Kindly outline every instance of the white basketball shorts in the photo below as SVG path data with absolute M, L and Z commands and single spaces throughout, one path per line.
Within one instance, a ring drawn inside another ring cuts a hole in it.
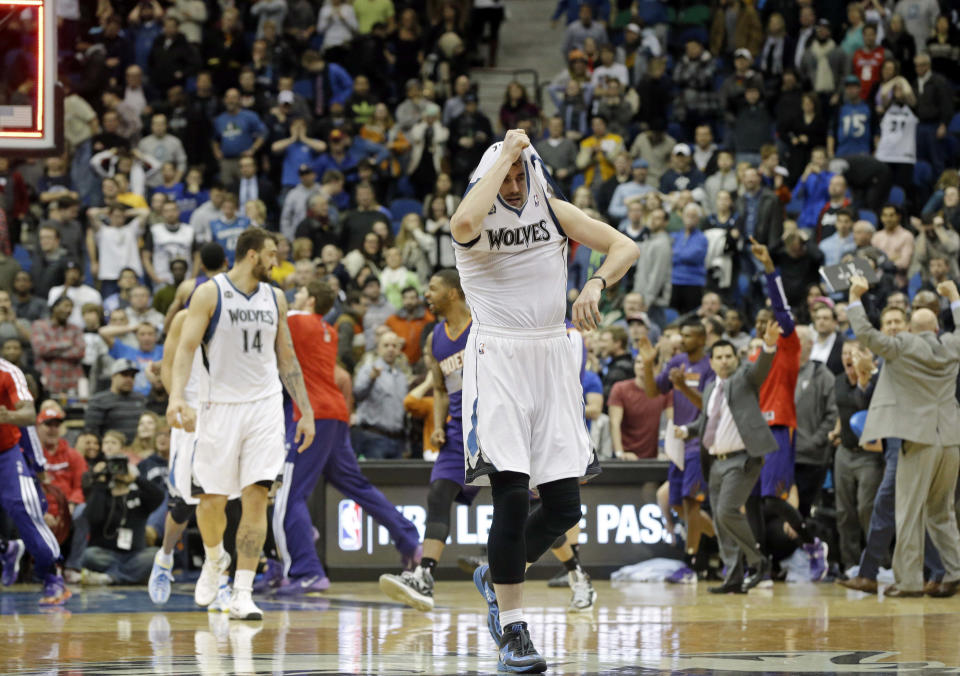
M 179 498 L 188 505 L 195 505 L 199 503 L 199 499 L 192 495 L 191 486 L 191 470 L 196 436 L 196 432 L 188 432 L 179 428 L 172 428 L 170 436 L 170 451 L 168 463 L 169 471 L 167 481 L 168 491 L 171 497 Z
M 585 424 L 582 388 L 574 354 L 564 326 L 554 328 L 517 330 L 473 324 L 464 354 L 463 393 L 463 421 L 467 484 L 489 485 L 488 475 L 498 471 L 513 471 L 529 475 L 531 488 L 556 480 L 584 476 L 591 456 L 590 440 Z
M 285 458 L 284 418 L 282 404 L 282 393 L 259 400 L 240 403 L 202 403 L 198 413 L 196 446 L 193 457 L 192 474 L 193 494 L 239 495 L 244 487 L 260 482 L 270 485 L 282 471 Z

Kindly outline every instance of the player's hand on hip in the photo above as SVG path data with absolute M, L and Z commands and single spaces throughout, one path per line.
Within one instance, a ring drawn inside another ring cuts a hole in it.
M 581 331 L 590 331 L 598 328 L 602 318 L 599 308 L 599 300 L 601 296 L 602 286 L 598 280 L 588 280 L 573 304 L 571 314 L 574 325 Z
M 299 441 L 297 452 L 301 453 L 311 445 L 314 439 L 315 433 L 315 429 L 312 418 L 302 416 L 298 422 L 296 430 L 295 443 Z
M 172 427 L 179 428 L 189 432 L 194 432 L 196 428 L 196 412 L 192 407 L 188 406 L 184 400 L 180 399 L 171 399 L 168 404 L 166 416 L 168 424 Z
M 512 129 L 507 132 L 504 139 L 503 148 L 504 155 L 510 159 L 511 163 L 519 159 L 522 151 L 530 145 L 530 141 L 525 131 L 518 129 Z
M 440 449 L 445 443 L 445 433 L 443 429 L 435 429 L 431 435 L 430 441 L 432 445 Z

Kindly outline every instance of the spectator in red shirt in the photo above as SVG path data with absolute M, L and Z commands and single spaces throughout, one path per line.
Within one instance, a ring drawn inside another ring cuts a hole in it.
M 62 296 L 52 304 L 50 319 L 43 319 L 33 322 L 31 340 L 36 366 L 41 375 L 45 388 L 53 395 L 65 394 L 76 390 L 78 381 L 84 374 L 81 362 L 85 352 L 85 343 L 82 330 L 68 322 L 74 304 L 67 296 Z
M 854 52 L 852 59 L 853 74 L 860 80 L 860 98 L 866 102 L 872 89 L 880 80 L 880 70 L 889 52 L 877 43 L 877 26 L 873 23 L 866 23 L 862 30 L 864 45 Z
M 81 479 L 86 467 L 86 460 L 61 436 L 61 426 L 65 418 L 64 412 L 56 408 L 51 407 L 42 409 L 36 419 L 37 432 L 46 460 L 46 480 L 61 489 L 68 502 L 72 514 L 76 506 L 85 503 Z
M 635 460 L 645 458 L 655 459 L 658 454 L 659 430 L 661 414 L 668 406 L 667 394 L 659 394 L 651 399 L 646 393 L 643 381 L 643 357 L 638 355 L 634 361 L 634 379 L 620 381 L 614 384 L 611 390 L 608 402 L 608 412 L 610 420 L 612 442 L 615 456 L 620 459 Z

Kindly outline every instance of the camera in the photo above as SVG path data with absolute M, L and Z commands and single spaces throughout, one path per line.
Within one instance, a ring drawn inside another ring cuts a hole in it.
M 124 456 L 118 456 L 116 457 L 111 457 L 106 459 L 106 468 L 105 473 L 110 476 L 123 475 L 128 473 L 128 459 Z

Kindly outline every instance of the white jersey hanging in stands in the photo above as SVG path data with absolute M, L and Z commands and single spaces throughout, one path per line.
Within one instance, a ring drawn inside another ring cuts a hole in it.
M 209 376 L 206 396 L 201 395 L 201 401 L 216 403 L 238 403 L 256 401 L 281 392 L 282 387 L 278 374 L 275 346 L 279 314 L 277 302 L 271 286 L 261 281 L 251 295 L 244 294 L 236 288 L 224 272 L 213 277 L 219 293 L 217 306 L 204 337 L 204 350 Z
M 543 162 L 532 148 L 526 148 L 521 156 L 526 178 L 527 200 L 520 208 L 513 208 L 498 195 L 483 222 L 481 232 L 474 241 L 454 244 L 456 261 L 465 295 L 475 323 L 488 326 L 531 329 L 562 326 L 566 315 L 567 239 L 548 202 L 553 193 Z M 487 150 L 471 178 L 469 191 L 494 163 L 500 152 L 502 143 L 496 143 Z
M 881 135 L 875 153 L 875 158 L 886 163 L 905 164 L 916 164 L 916 134 L 918 123 L 918 118 L 909 106 L 893 103 L 888 109 L 881 120 L 880 127 Z

